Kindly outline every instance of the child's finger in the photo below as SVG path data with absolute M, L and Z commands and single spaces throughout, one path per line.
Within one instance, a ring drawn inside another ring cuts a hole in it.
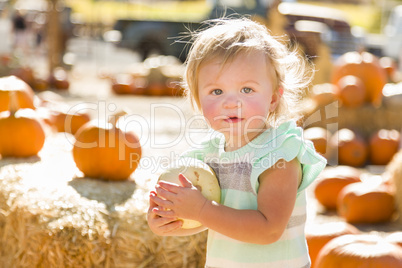
M 181 172 L 179 175 L 179 180 L 181 183 L 183 187 L 189 188 L 193 187 L 192 186 L 191 180 L 190 182 Z
M 178 219 L 175 216 L 175 212 L 172 210 L 168 210 L 162 207 L 156 207 L 152 209 L 152 213 L 156 214 L 157 216 L 169 218 L 173 218 Z
M 158 196 L 162 198 L 167 200 L 171 200 L 175 199 L 176 195 L 177 192 L 173 192 L 169 189 L 163 188 L 165 187 L 156 186 L 156 192 Z M 175 190 L 177 190 L 176 188 Z
M 149 195 L 149 199 L 150 205 L 151 208 L 157 206 L 157 205 L 154 200 L 154 197 L 157 195 L 155 191 L 151 191 Z
M 164 233 L 168 233 L 176 230 L 181 228 L 183 224 L 184 223 L 180 220 L 176 220 L 171 222 L 170 222 L 159 227 L 160 230 Z M 161 219 L 163 219 L 162 217 Z
M 177 218 L 167 217 L 160 217 L 157 219 L 155 219 L 155 222 L 158 227 L 159 228 L 165 225 L 173 223 L 179 220 Z
M 158 186 L 163 188 L 173 193 L 177 193 L 179 189 L 181 186 L 177 185 L 179 184 L 174 184 L 169 182 L 163 181 L 159 181 L 156 187 L 158 187 Z
M 154 196 L 150 196 L 150 208 L 152 203 L 153 206 L 152 207 L 160 206 L 163 207 L 170 209 L 172 206 L 173 205 L 171 201 L 164 199 L 163 199 L 156 195 L 152 195 Z

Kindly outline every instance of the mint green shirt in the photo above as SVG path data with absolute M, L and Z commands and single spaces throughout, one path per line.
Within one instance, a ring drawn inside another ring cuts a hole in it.
M 225 137 L 221 134 L 214 131 L 209 139 L 201 143 L 199 147 L 185 152 L 183 156 L 196 158 L 205 162 L 216 172 L 221 188 L 221 204 L 237 209 L 257 209 L 257 197 L 259 186 L 259 175 L 280 160 L 290 161 L 297 158 L 302 166 L 302 180 L 298 190 L 296 201 L 292 214 L 285 230 L 280 239 L 276 242 L 266 245 L 247 243 L 232 239 L 212 230 L 208 232 L 206 267 L 245 268 L 263 267 L 278 268 L 300 268 L 310 267 L 310 261 L 304 231 L 306 216 L 306 187 L 311 184 L 326 165 L 326 159 L 315 152 L 312 142 L 303 139 L 303 129 L 296 126 L 296 122 L 290 121 L 282 124 L 277 128 L 268 129 L 242 148 L 231 152 L 225 152 Z

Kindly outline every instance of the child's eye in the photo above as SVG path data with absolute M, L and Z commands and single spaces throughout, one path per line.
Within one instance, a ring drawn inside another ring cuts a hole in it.
M 252 92 L 253 90 L 253 89 L 246 87 L 244 88 L 242 88 L 241 91 L 242 93 L 246 93 L 247 94 Z
M 219 95 L 223 93 L 224 92 L 220 89 L 215 89 L 211 92 L 213 96 L 214 95 Z

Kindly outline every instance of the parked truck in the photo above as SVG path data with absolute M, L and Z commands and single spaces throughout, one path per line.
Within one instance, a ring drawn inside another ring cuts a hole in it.
M 152 52 L 162 54 L 173 55 L 184 61 L 188 52 L 188 37 L 184 34 L 197 29 L 201 26 L 201 22 L 208 19 L 212 19 L 232 15 L 235 13 L 241 15 L 249 14 L 255 17 L 257 16 L 265 20 L 268 6 L 262 4 L 261 0 L 243 0 L 239 1 L 221 0 L 215 1 L 208 1 L 211 6 L 209 13 L 204 14 L 203 18 L 191 21 L 191 20 L 182 21 L 169 19 L 161 20 L 149 19 L 151 20 L 137 19 L 118 19 L 113 28 L 121 33 L 121 40 L 117 45 L 121 47 L 128 48 L 139 52 L 144 60 Z
M 205 14 L 205 18 L 198 21 L 147 20 L 123 19 L 117 20 L 113 30 L 121 32 L 121 40 L 117 44 L 118 46 L 132 49 L 140 53 L 144 60 L 152 52 L 167 55 L 173 55 L 184 61 L 186 58 L 189 48 L 187 44 L 188 39 L 184 34 L 197 29 L 202 26 L 201 22 L 204 20 L 237 15 L 247 15 L 260 22 L 267 24 L 269 19 L 270 9 L 275 8 L 286 18 L 287 22 L 284 30 L 292 40 L 300 42 L 310 56 L 315 56 L 316 36 L 317 34 L 321 35 L 320 41 L 327 42 L 333 53 L 333 56 L 336 57 L 346 52 L 357 49 L 357 45 L 356 38 L 352 35 L 350 25 L 344 16 L 342 16 L 338 10 L 297 3 L 279 3 L 274 1 L 254 0 L 215 0 L 208 14 Z M 307 22 L 314 22 L 314 29 L 307 31 L 303 25 L 311 26 Z

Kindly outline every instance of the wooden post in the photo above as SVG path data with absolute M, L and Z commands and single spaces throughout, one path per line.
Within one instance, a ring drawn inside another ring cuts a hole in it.
M 48 21 L 47 25 L 48 43 L 48 61 L 49 75 L 53 74 L 54 69 L 59 66 L 61 66 L 62 57 L 61 52 L 62 54 L 61 47 L 61 27 L 60 23 L 59 12 L 57 8 L 59 0 L 48 0 Z

